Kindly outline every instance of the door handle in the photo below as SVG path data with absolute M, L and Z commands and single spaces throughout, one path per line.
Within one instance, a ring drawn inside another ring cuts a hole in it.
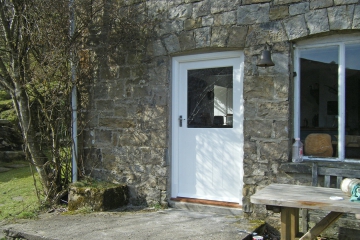
M 179 126 L 182 127 L 182 121 L 183 119 L 181 114 L 179 117 Z

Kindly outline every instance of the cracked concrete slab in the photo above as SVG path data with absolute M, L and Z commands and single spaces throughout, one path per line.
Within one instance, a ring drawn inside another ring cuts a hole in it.
M 251 224 L 249 221 L 241 217 L 211 213 L 196 212 L 176 209 L 168 209 L 164 210 L 150 212 L 146 211 L 124 212 L 100 212 L 87 214 L 67 215 L 52 213 L 44 214 L 37 220 L 20 220 L 16 223 L 6 224 L 0 225 L 0 230 L 5 231 L 7 236 L 18 237 L 22 237 L 29 240 L 42 239 L 52 240 L 59 239 L 95 240 L 102 239 L 155 239 L 157 240 L 168 239 L 243 239 L 248 238 L 258 225 Z

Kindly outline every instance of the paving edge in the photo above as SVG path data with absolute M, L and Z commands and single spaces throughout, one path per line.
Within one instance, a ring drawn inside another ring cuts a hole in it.
M 6 239 L 14 239 L 19 240 L 17 239 L 35 240 L 56 240 L 51 238 L 46 238 L 41 236 L 30 234 L 20 231 L 10 228 L 8 229 L 4 229 L 3 231 L 6 237 Z

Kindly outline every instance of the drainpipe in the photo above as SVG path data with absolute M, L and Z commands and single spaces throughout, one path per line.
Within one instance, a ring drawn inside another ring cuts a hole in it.
M 70 55 L 71 75 L 71 79 L 73 84 L 72 91 L 71 101 L 72 117 L 72 182 L 77 182 L 78 175 L 77 174 L 77 158 L 78 154 L 77 123 L 77 98 L 76 77 L 76 73 L 75 54 L 72 48 L 71 49 Z M 69 2 L 70 16 L 70 40 L 71 42 L 74 35 L 75 29 L 75 19 L 74 0 L 70 0 Z

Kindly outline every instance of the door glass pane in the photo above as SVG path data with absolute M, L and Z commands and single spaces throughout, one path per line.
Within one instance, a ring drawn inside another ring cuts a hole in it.
M 360 159 L 360 108 L 359 110 L 360 102 L 360 61 L 358 60 L 360 55 L 360 44 L 354 45 L 347 45 L 345 48 L 345 65 L 346 69 L 345 71 L 346 77 L 345 92 L 346 90 L 345 115 L 345 124 L 346 128 L 345 133 L 345 157 L 347 158 Z
M 300 92 L 300 122 L 301 120 L 300 137 L 304 144 L 304 155 L 316 157 L 333 157 L 337 155 L 336 145 L 338 133 L 338 46 L 302 50 L 300 53 L 301 87 Z
M 219 68 L 212 68 L 188 70 L 188 83 L 187 96 L 188 100 L 187 125 L 190 128 L 232 128 L 233 122 L 233 67 L 221 67 Z

